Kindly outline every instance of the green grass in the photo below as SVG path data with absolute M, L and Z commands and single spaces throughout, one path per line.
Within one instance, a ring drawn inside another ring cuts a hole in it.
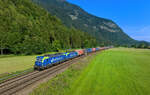
M 37 56 L 14 56 L 12 57 L 0 58 L 0 74 L 3 73 L 7 73 L 5 72 L 9 73 L 19 71 L 28 69 L 33 67 L 36 57 Z
M 36 89 L 35 89 L 31 95 L 150 95 L 150 50 L 135 49 L 131 49 L 119 48 L 118 49 L 114 49 L 108 50 L 98 54 L 97 56 L 90 61 L 88 66 L 84 66 L 81 70 L 75 69 L 69 69 L 65 72 L 46 83 L 42 84 Z

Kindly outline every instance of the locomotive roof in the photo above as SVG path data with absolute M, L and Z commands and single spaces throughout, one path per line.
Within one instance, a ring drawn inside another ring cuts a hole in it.
M 43 56 L 53 57 L 64 54 L 65 53 L 57 53 L 55 54 L 49 54 Z
M 47 54 L 43 56 L 47 57 L 45 56 L 50 57 L 54 57 L 59 55 L 63 55 L 65 53 L 58 53 L 54 54 Z M 67 53 L 76 52 L 74 51 L 67 51 L 69 52 L 64 52 Z

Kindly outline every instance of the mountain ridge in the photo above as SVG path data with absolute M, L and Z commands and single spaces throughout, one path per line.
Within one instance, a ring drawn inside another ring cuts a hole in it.
M 53 15 L 54 15 L 61 19 L 64 24 L 69 27 L 74 27 L 80 30 L 88 33 L 93 36 L 98 40 L 100 44 L 122 44 L 120 45 L 127 44 L 132 44 L 136 42 L 135 40 L 130 37 L 125 33 L 123 31 L 115 22 L 109 19 L 107 19 L 100 17 L 95 16 L 89 13 L 88 13 L 84 10 L 78 6 L 70 3 L 65 0 L 31 0 L 46 9 Z

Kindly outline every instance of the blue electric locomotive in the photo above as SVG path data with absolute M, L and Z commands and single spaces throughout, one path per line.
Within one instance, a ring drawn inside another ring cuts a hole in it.
M 61 54 L 54 54 L 42 56 L 37 56 L 34 67 L 34 69 L 38 69 L 38 70 L 47 68 L 53 65 L 61 62 L 65 60 L 65 54 L 63 53 Z
M 53 54 L 42 56 L 37 56 L 34 67 L 34 69 L 36 69 L 40 70 L 45 69 L 51 67 L 51 66 L 65 61 L 76 57 L 78 56 L 78 53 L 76 52 L 67 52 L 65 53 Z
M 78 53 L 76 52 L 71 52 L 66 55 L 67 59 L 71 59 L 77 57 L 78 55 Z

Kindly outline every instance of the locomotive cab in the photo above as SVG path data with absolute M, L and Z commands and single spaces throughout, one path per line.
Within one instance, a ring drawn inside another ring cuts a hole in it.
M 42 64 L 43 56 L 37 56 L 34 67 L 34 70 L 38 69 L 39 71 L 41 66 L 42 67 L 43 62 Z

